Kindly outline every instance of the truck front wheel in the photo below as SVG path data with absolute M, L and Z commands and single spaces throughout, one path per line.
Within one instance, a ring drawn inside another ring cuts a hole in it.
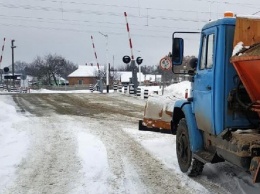
M 177 128 L 176 139 L 176 148 L 178 163 L 181 170 L 184 173 L 188 171 L 191 165 L 192 158 L 192 154 L 190 148 L 190 144 L 189 139 L 188 130 L 186 122 L 186 119 L 182 118 L 184 119 L 181 119 Z

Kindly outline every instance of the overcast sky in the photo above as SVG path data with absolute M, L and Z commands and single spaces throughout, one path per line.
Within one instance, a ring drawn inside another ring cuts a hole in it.
M 253 14 L 260 11 L 260 4 L 259 0 L 235 0 L 231 1 L 223 0 L 184 0 L 180 1 L 168 0 L 153 1 L 149 0 L 50 0 L 0 0 L 0 46 L 5 36 L 6 42 L 1 67 L 9 66 L 12 60 L 11 49 L 11 39 L 15 39 L 15 61 L 24 61 L 28 63 L 32 62 L 37 56 L 43 57 L 48 54 L 57 54 L 78 65 L 83 65 L 87 62 L 95 61 L 91 40 L 91 35 L 93 36 L 99 63 L 102 64 L 106 63 L 106 38 L 98 32 L 108 35 L 109 58 L 109 62 L 116 67 L 123 64 L 121 59 L 125 55 L 130 55 L 130 49 L 126 27 L 124 12 L 128 13 L 128 20 L 133 46 L 134 57 L 141 56 L 144 60 L 143 65 L 154 65 L 158 64 L 161 58 L 169 53 L 171 49 L 171 42 L 172 32 L 181 30 L 190 31 L 198 31 L 206 22 L 220 18 L 225 11 L 232 11 L 237 14 L 248 15 Z M 197 54 L 197 47 L 193 46 L 187 50 L 186 55 Z M 193 45 L 198 44 L 198 39 L 194 38 L 187 38 Z

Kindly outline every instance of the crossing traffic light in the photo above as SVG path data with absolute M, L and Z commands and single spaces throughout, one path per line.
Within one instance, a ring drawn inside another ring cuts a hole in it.
M 9 72 L 9 68 L 8 67 L 4 67 L 4 69 L 3 69 L 5 73 L 8 73 Z
M 139 66 L 143 61 L 144 60 L 140 57 L 137 57 L 136 62 Z
M 124 56 L 123 58 L 123 62 L 127 64 L 130 63 L 131 59 L 129 56 Z

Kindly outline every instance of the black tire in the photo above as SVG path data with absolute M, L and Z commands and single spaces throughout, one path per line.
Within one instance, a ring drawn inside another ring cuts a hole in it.
M 176 139 L 176 150 L 178 162 L 180 168 L 182 172 L 186 173 L 189 169 L 191 165 L 192 157 L 192 155 L 190 147 L 190 143 L 189 139 L 188 130 L 186 122 L 186 119 L 182 118 L 184 119 L 181 119 L 177 128 Z
M 202 172 L 204 167 L 204 163 L 203 163 L 200 161 L 196 159 L 193 159 L 192 166 L 192 168 L 188 175 L 190 177 L 194 177 L 199 176 Z

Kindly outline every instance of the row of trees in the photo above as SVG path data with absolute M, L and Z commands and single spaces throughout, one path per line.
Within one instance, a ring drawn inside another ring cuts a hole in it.
M 38 56 L 33 62 L 29 63 L 18 61 L 14 64 L 15 73 L 18 73 L 30 75 L 37 78 L 37 80 L 40 80 L 42 84 L 46 85 L 50 85 L 54 82 L 57 86 L 58 84 L 58 77 L 62 77 L 66 79 L 68 75 L 77 69 L 77 66 L 73 63 L 69 61 L 68 61 L 63 57 L 55 54 L 55 55 L 50 54 L 42 58 Z M 11 67 L 8 68 L 11 69 Z

